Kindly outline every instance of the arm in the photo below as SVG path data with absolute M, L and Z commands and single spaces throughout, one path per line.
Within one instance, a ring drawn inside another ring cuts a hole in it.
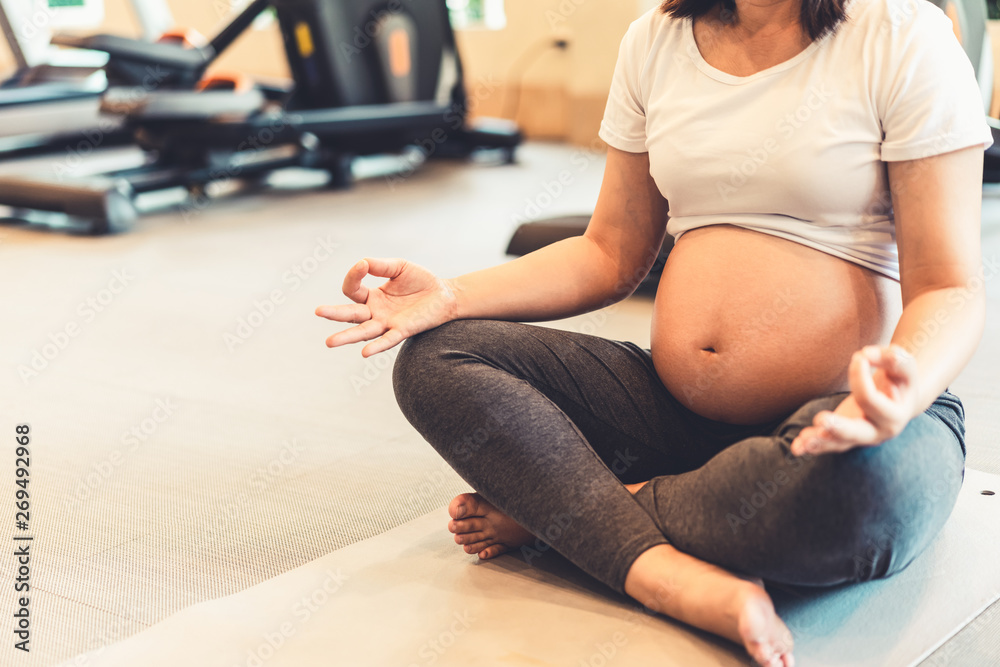
M 451 281 L 457 299 L 456 319 L 484 318 L 523 321 L 542 321 L 562 318 L 590 311 L 625 298 L 633 292 L 652 265 L 661 246 L 665 232 L 667 205 L 650 176 L 648 153 L 636 154 L 609 148 L 604 177 L 596 208 L 584 236 L 566 239 L 504 264 L 461 276 Z
M 891 341 L 905 349 L 915 358 L 918 383 L 914 416 L 925 410 L 958 375 L 970 360 L 982 336 L 986 305 L 982 270 L 980 240 L 983 156 L 982 148 L 977 146 L 913 162 L 889 163 L 890 183 L 901 183 L 903 187 L 893 189 L 904 310 Z
M 843 451 L 859 445 L 876 445 L 899 434 L 911 419 L 926 410 L 969 362 L 982 336 L 985 317 L 985 292 L 981 263 L 980 234 L 983 151 L 980 145 L 912 161 L 890 162 L 888 167 L 900 261 L 900 279 L 904 309 L 889 347 L 868 347 L 855 354 L 850 365 L 851 395 L 833 412 L 818 413 L 811 428 L 803 429 L 791 448 L 795 454 Z
M 423 268 L 400 259 L 363 259 L 351 268 L 344 279 L 343 292 L 353 304 L 317 307 L 316 315 L 332 320 L 357 325 L 328 337 L 328 348 L 369 340 L 361 355 L 368 357 L 391 348 L 411 336 L 454 319 L 500 319 L 520 321 L 544 321 L 586 312 L 619 301 L 632 293 L 654 262 L 665 233 L 667 206 L 649 173 L 648 154 L 633 154 L 610 148 L 597 207 L 584 236 L 561 241 L 499 266 L 470 273 L 450 280 L 439 279 Z M 390 279 L 382 285 L 371 290 L 361 282 L 369 274 Z

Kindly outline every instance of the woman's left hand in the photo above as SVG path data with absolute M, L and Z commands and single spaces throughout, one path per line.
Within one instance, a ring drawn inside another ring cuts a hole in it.
M 918 398 L 916 361 L 907 351 L 897 345 L 883 346 L 867 346 L 853 355 L 849 367 L 849 381 L 851 393 L 834 411 L 823 411 L 816 414 L 812 426 L 802 429 L 790 446 L 794 455 L 844 452 L 858 446 L 876 446 L 900 434 L 916 412 Z

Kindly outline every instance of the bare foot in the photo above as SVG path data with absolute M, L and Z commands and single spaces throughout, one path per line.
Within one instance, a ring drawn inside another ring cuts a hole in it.
M 481 559 L 493 558 L 510 550 L 535 541 L 535 536 L 526 530 L 483 498 L 477 493 L 465 493 L 457 496 L 451 501 L 448 510 L 452 519 L 448 524 L 448 530 L 455 534 L 455 542 L 463 546 L 466 553 L 479 555 Z
M 765 667 L 794 667 L 792 635 L 776 613 L 773 604 L 760 579 L 741 578 L 724 569 L 693 557 L 665 544 L 648 549 L 631 566 L 625 582 L 625 592 L 651 609 L 741 644 L 755 661 Z M 466 493 L 455 497 L 449 506 L 449 530 L 467 553 L 478 554 L 481 559 L 489 559 L 534 541 L 536 537 L 476 493 Z M 632 494 L 636 493 L 645 483 L 625 485 Z
M 658 545 L 641 554 L 630 569 L 625 582 L 625 591 L 650 609 L 727 638 L 742 645 L 754 660 L 766 667 L 794 667 L 792 634 L 778 616 L 761 580 L 741 578 L 723 569 L 681 552 L 669 545 Z
M 448 530 L 455 534 L 456 543 L 464 546 L 466 553 L 479 555 L 481 559 L 489 559 L 511 550 L 535 541 L 535 536 L 515 522 L 509 517 L 476 493 L 465 493 L 455 497 L 449 505 L 449 513 L 453 520 L 448 523 Z M 634 495 L 646 482 L 624 486 Z

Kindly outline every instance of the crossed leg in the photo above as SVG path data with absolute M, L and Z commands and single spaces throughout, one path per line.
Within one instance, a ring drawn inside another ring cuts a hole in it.
M 961 452 L 947 440 L 956 436 L 931 415 L 914 422 L 895 447 L 873 448 L 851 456 L 793 459 L 786 449 L 799 428 L 836 396 L 813 401 L 783 423 L 759 428 L 714 423 L 686 410 L 661 385 L 646 351 L 630 344 L 526 325 L 489 321 L 455 321 L 407 341 L 393 371 L 397 398 L 407 418 L 477 492 L 453 500 L 451 528 L 467 551 L 489 558 L 537 535 L 591 575 L 653 609 L 742 643 L 760 664 L 791 665 L 791 641 L 758 578 L 816 585 L 884 576 L 906 565 L 947 517 L 961 482 Z M 909 483 L 943 482 L 931 510 L 918 505 Z M 924 443 L 908 467 L 900 451 L 912 455 L 910 441 Z M 920 478 L 921 471 L 934 470 L 940 479 Z M 650 481 L 640 488 L 622 486 Z

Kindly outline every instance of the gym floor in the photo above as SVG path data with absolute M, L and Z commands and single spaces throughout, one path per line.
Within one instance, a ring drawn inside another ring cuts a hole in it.
M 395 408 L 389 373 L 394 351 L 364 361 L 358 347 L 327 350 L 323 340 L 338 327 L 313 316 L 315 305 L 343 302 L 340 286 L 345 269 L 362 256 L 403 256 L 448 277 L 504 261 L 504 246 L 519 221 L 532 217 L 591 211 L 596 201 L 605 158 L 570 146 L 526 144 L 516 165 L 430 163 L 404 177 L 373 176 L 345 192 L 279 189 L 146 216 L 129 234 L 104 238 L 83 238 L 12 226 L 0 227 L 0 280 L 3 290 L 0 396 L 8 433 L 16 422 L 32 424 L 33 642 L 25 665 L 50 665 L 129 636 L 196 602 L 234 593 L 354 542 L 385 531 L 442 506 L 467 487 L 415 433 Z M 968 415 L 969 467 L 1000 474 L 1000 282 L 1000 190 L 984 193 L 984 252 L 989 305 L 987 333 L 976 357 L 952 388 L 964 399 Z M 994 664 L 1000 652 L 1000 602 L 933 654 L 924 665 L 977 666 Z M 604 311 L 550 324 L 648 345 L 651 299 L 637 295 Z M 0 572 L 0 587 L 13 586 L 12 564 Z M 309 179 L 305 174 L 289 174 L 290 182 Z

